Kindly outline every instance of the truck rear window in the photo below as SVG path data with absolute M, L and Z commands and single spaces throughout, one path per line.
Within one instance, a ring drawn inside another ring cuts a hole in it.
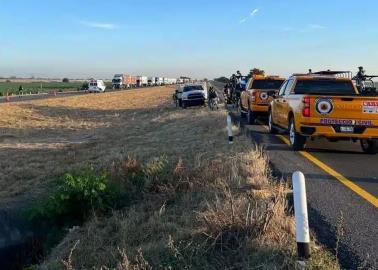
M 282 85 L 284 81 L 285 80 L 254 80 L 252 84 L 252 88 L 250 89 L 269 89 L 278 90 Z
M 309 94 L 330 95 L 356 95 L 353 85 L 350 81 L 328 80 L 300 80 L 296 82 L 295 93 L 298 94 Z
M 194 85 L 196 86 L 185 86 L 183 92 L 195 91 L 196 90 L 202 90 L 200 91 L 204 90 L 202 86 L 198 85 Z

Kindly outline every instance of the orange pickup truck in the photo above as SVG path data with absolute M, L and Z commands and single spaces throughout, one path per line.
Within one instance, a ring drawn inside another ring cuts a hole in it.
M 378 153 L 378 97 L 361 95 L 358 91 L 350 78 L 344 78 L 328 75 L 319 75 L 311 74 L 295 74 L 285 81 L 280 89 L 278 94 L 271 103 L 269 110 L 269 129 L 271 133 L 276 133 L 281 129 L 287 130 L 289 134 L 289 140 L 292 148 L 296 151 L 302 150 L 305 146 L 307 138 L 324 137 L 330 141 L 347 140 L 360 141 L 362 149 L 365 153 L 374 154 Z
M 247 117 L 248 124 L 254 124 L 257 117 L 260 116 L 268 115 L 269 107 L 270 102 L 273 100 L 273 95 L 278 93 L 279 89 L 285 80 L 285 79 L 278 76 L 271 76 L 255 75 L 247 82 L 246 91 L 241 92 L 240 107 L 240 113 L 242 118 Z

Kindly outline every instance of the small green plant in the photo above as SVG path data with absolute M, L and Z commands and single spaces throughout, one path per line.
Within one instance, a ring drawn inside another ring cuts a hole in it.
M 151 191 L 155 190 L 155 191 L 159 190 L 159 186 L 168 184 L 168 160 L 166 156 L 162 155 L 161 157 L 155 158 L 148 163 L 144 166 L 143 170 L 144 176 L 145 174 L 147 188 Z
M 117 199 L 117 192 L 109 184 L 106 173 L 98 175 L 93 168 L 86 168 L 79 172 L 65 174 L 55 193 L 30 210 L 29 217 L 32 221 L 39 221 L 54 222 L 54 224 L 62 226 L 83 222 L 91 213 L 104 212 L 111 208 Z

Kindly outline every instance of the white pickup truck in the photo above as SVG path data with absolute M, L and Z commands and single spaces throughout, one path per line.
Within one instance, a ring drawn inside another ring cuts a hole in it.
M 196 105 L 205 105 L 206 103 L 207 96 L 207 92 L 203 85 L 201 84 L 179 84 L 181 85 L 177 85 L 176 92 L 176 99 L 180 107 L 185 108 L 189 106 Z

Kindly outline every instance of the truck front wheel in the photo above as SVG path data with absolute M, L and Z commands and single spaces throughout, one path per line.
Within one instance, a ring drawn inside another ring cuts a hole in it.
M 360 141 L 361 147 L 364 152 L 368 154 L 377 154 L 378 152 L 378 140 L 374 139 L 361 139 Z
M 306 142 L 306 137 L 301 135 L 298 133 L 296 131 L 294 118 L 291 118 L 289 124 L 289 139 L 291 147 L 294 151 L 300 151 L 304 149 Z

